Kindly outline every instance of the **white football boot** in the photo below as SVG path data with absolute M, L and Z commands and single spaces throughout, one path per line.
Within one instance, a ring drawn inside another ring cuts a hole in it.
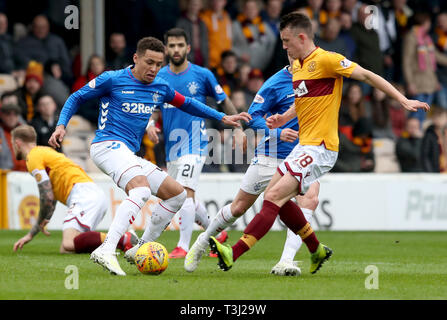
M 128 250 L 124 253 L 124 258 L 131 264 L 135 264 L 135 257 L 137 252 L 141 245 L 137 243 L 137 244 Z
M 301 275 L 301 271 L 299 267 L 298 266 L 298 261 L 290 261 L 292 262 L 284 261 L 279 261 L 272 269 L 270 273 L 272 274 L 284 276 L 299 276 Z
M 206 252 L 207 246 L 208 248 L 208 243 L 207 241 L 203 241 L 205 234 L 206 233 L 203 233 L 199 235 L 199 236 L 196 240 L 193 245 L 188 252 L 185 258 L 184 265 L 184 267 L 187 272 L 191 272 L 195 271 L 199 264 L 202 257 Z
M 126 274 L 121 268 L 116 257 L 117 253 L 115 252 L 105 252 L 100 246 L 91 253 L 90 258 L 92 260 L 102 266 L 112 274 L 116 275 L 125 276 Z

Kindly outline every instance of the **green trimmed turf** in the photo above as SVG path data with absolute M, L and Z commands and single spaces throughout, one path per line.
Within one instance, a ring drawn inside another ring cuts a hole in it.
M 286 232 L 270 232 L 256 246 L 237 261 L 231 270 L 223 272 L 218 269 L 216 258 L 204 257 L 195 273 L 187 273 L 183 268 L 183 259 L 171 260 L 168 269 L 160 276 L 149 276 L 140 274 L 135 266 L 129 265 L 120 255 L 118 259 L 127 277 L 112 276 L 89 260 L 89 255 L 62 255 L 58 253 L 62 232 L 52 231 L 50 238 L 40 234 L 20 252 L 14 253 L 12 249 L 13 243 L 27 232 L 23 231 L 0 231 L 0 299 L 100 299 L 205 300 L 209 299 L 226 300 L 258 299 L 269 300 L 326 299 L 447 299 L 447 275 L 446 232 L 318 232 L 319 239 L 335 251 L 332 257 L 314 276 L 309 273 L 309 256 L 305 245 L 295 258 L 301 261 L 302 276 L 298 277 L 282 277 L 269 274 L 270 270 L 280 257 Z M 66 275 L 65 270 L 68 265 L 77 266 L 79 273 L 79 290 L 69 290 L 65 288 Z M 366 274 L 364 269 L 369 265 L 375 265 L 379 271 L 379 289 L 365 289 Z M 169 251 L 174 248 L 178 239 L 178 232 L 169 231 L 163 233 L 159 240 Z M 241 235 L 239 231 L 230 231 L 229 244 L 234 244 Z M 195 232 L 192 238 L 196 238 L 199 232 Z

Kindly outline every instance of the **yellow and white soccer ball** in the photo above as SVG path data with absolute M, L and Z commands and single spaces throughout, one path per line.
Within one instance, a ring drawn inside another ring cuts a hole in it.
M 156 242 L 149 242 L 142 245 L 138 250 L 135 256 L 135 262 L 137 266 L 138 270 L 144 274 L 157 275 L 161 274 L 168 266 L 169 261 L 167 249 L 161 244 Z

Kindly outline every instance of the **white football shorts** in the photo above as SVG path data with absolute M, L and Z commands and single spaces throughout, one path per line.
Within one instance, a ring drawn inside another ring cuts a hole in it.
M 276 171 L 279 165 L 282 163 L 283 159 L 279 159 L 263 155 L 257 155 L 252 159 L 251 163 L 243 177 L 240 189 L 250 194 L 256 195 L 260 195 L 267 187 L 269 183 Z
M 90 156 L 99 169 L 112 178 L 117 185 L 123 190 L 124 190 L 129 181 L 135 177 L 140 175 L 147 176 L 152 195 L 156 195 L 160 186 L 168 174 L 151 162 L 135 155 L 122 141 L 105 141 L 92 144 L 90 150 Z
M 172 177 L 183 186 L 191 189 L 195 191 L 197 188 L 199 179 L 201 172 L 206 160 L 206 156 L 204 156 L 193 154 L 189 154 L 180 157 L 173 161 L 167 162 L 167 168 L 168 174 Z
M 287 171 L 299 181 L 299 193 L 303 195 L 307 192 L 311 184 L 318 180 L 322 176 L 331 170 L 337 160 L 338 152 L 326 149 L 324 145 L 317 146 L 309 145 L 302 145 L 298 144 L 281 164 L 278 168 L 278 170 L 283 176 Z
M 84 183 L 76 183 L 73 187 L 67 199 L 68 211 L 63 223 L 63 230 L 70 228 L 73 228 L 81 232 L 91 231 L 95 230 L 98 224 L 100 223 L 108 209 L 108 202 L 105 194 L 94 182 L 86 182 Z

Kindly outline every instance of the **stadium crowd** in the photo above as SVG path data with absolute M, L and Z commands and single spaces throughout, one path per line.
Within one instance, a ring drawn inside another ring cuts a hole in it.
M 175 0 L 155 1 L 145 0 L 129 1 L 107 0 L 106 5 L 106 21 L 107 46 L 105 56 L 92 55 L 87 64 L 87 70 L 81 70 L 79 43 L 67 43 L 63 28 L 53 28 L 57 19 L 48 12 L 38 12 L 30 21 L 9 23 L 11 16 L 7 6 L 0 7 L 0 54 L 0 169 L 26 171 L 25 162 L 13 159 L 10 131 L 21 123 L 29 123 L 36 129 L 39 145 L 48 145 L 48 140 L 56 125 L 59 112 L 69 95 L 106 70 L 120 69 L 132 64 L 132 57 L 138 37 L 152 35 L 161 39 L 165 31 L 175 26 L 183 28 L 189 36 L 191 49 L 188 59 L 194 63 L 212 70 L 226 94 L 231 98 L 238 111 L 247 111 L 257 92 L 267 78 L 289 63 L 279 36 L 279 19 L 281 15 L 296 10 L 305 13 L 312 19 L 316 33 L 315 43 L 323 49 L 340 53 L 392 82 L 404 95 L 429 103 L 432 107 L 430 113 L 421 112 L 409 114 L 382 92 L 346 78 L 339 120 L 340 152 L 333 172 L 447 172 L 447 10 L 447 4 L 439 0 L 399 0 L 377 1 L 339 0 L 245 0 L 241 1 L 221 0 Z M 97 124 L 99 110 L 97 101 L 90 101 L 82 106 L 67 128 L 67 135 L 61 150 L 88 172 L 99 171 L 89 158 L 89 146 Z M 165 168 L 163 141 L 155 147 L 146 136 L 139 154 Z M 244 172 L 247 166 L 211 164 L 204 167 L 203 172 Z M 219 125 L 208 121 L 206 126 L 224 131 Z M 119 21 L 116 16 L 107 12 L 124 12 Z

